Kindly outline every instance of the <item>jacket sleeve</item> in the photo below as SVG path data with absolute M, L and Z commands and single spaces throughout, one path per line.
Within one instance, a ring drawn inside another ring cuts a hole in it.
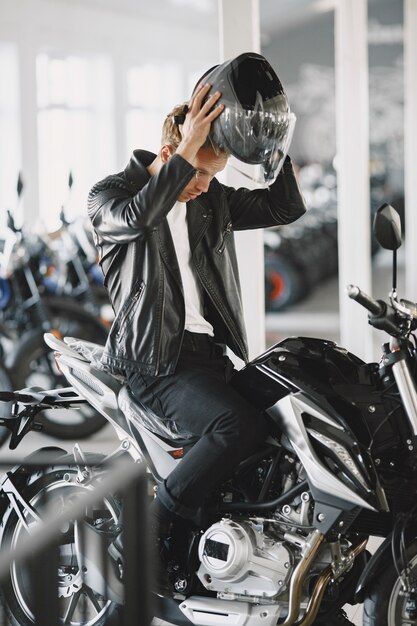
M 288 224 L 300 218 L 306 211 L 306 206 L 297 181 L 290 158 L 287 156 L 283 166 L 275 182 L 268 188 L 251 190 L 243 188 L 235 189 L 223 185 L 228 201 L 234 230 L 253 229 Z
M 139 237 L 145 236 L 146 232 L 157 227 L 173 206 L 181 192 L 192 178 L 196 169 L 179 155 L 173 155 L 157 174 L 152 176 L 146 184 L 138 190 L 136 185 L 129 181 L 124 175 L 110 176 L 96 184 L 91 190 L 88 197 L 88 213 L 93 226 L 98 235 L 105 241 L 112 243 L 127 243 Z

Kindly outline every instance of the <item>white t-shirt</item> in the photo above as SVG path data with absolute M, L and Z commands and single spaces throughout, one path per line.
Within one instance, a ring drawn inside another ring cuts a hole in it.
M 188 234 L 186 208 L 186 204 L 182 202 L 177 202 L 168 214 L 167 218 L 173 240 L 181 275 L 183 287 L 185 304 L 185 330 L 196 333 L 204 333 L 213 336 L 214 334 L 212 325 L 203 317 L 203 307 L 202 288 L 199 282 L 197 274 L 191 263 L 191 253 Z

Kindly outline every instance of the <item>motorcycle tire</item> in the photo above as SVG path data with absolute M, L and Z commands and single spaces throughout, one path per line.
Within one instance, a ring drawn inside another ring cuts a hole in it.
M 11 381 L 9 376 L 4 368 L 0 365 L 0 391 L 10 391 L 13 389 Z M 11 409 L 12 403 L 6 402 L 0 402 L 0 418 L 9 417 Z M 9 439 L 10 433 L 9 429 L 0 425 L 0 446 Z
M 266 312 L 277 312 L 283 310 L 299 301 L 307 293 L 301 275 L 293 265 L 285 260 L 275 256 L 265 258 L 265 308 Z
M 14 365 L 10 372 L 14 390 L 28 387 L 40 387 L 44 389 L 50 389 L 69 386 L 68 381 L 59 371 L 50 348 L 45 344 L 42 333 L 24 335 L 17 346 L 14 358 Z M 47 435 L 62 439 L 76 439 L 85 438 L 96 433 L 107 424 L 107 420 L 99 413 L 87 404 L 82 404 L 79 409 L 61 409 L 44 411 L 37 416 L 36 421 L 40 422 L 43 427 L 42 432 Z M 84 326 L 71 329 L 75 331 L 66 335 L 73 336 L 95 342 L 96 338 L 93 329 Z
M 74 546 L 74 523 L 70 519 L 59 536 L 58 575 L 58 588 L 60 623 L 70 626 L 115 626 L 120 623 L 120 607 L 97 593 L 84 582 Z M 43 506 L 52 507 L 58 514 L 71 500 L 75 500 L 90 487 L 79 484 L 77 477 L 77 469 L 74 465 L 72 456 L 65 456 L 56 461 L 56 465 L 45 468 L 25 467 L 14 476 L 14 481 L 25 501 L 29 503 L 42 518 Z M 30 587 L 25 562 L 11 563 L 8 573 L 3 580 L 1 589 L 3 603 L 11 626 L 34 626 L 34 620 Z M 27 532 L 26 525 L 36 524 L 28 511 L 23 511 L 23 521 L 10 503 L 4 514 L 1 533 L 0 548 L 16 546 Z M 120 513 L 120 504 L 117 499 L 109 496 L 100 504 L 99 511 L 100 516 L 116 521 Z M 72 554 L 70 566 L 68 564 L 68 553 Z
M 394 563 L 390 557 L 385 566 L 372 585 L 364 602 L 363 613 L 363 626 L 407 626 L 415 621 L 415 618 L 406 617 L 405 613 L 407 598 L 402 592 L 402 583 Z M 406 553 L 411 572 L 410 573 L 411 580 L 415 580 L 417 575 L 417 541 L 413 541 L 407 548 Z

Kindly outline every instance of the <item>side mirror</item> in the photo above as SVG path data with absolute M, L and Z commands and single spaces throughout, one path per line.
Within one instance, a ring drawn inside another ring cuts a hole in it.
M 374 220 L 374 234 L 376 239 L 383 249 L 396 250 L 401 246 L 401 219 L 395 208 L 390 205 L 385 203 L 380 207 L 377 210 Z

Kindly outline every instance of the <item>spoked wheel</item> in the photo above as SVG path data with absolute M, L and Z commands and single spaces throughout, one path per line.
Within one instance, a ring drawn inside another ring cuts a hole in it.
M 58 587 L 60 623 L 69 626 L 99 626 L 117 624 L 119 607 L 86 584 L 80 563 L 78 562 L 74 536 L 74 522 L 70 520 L 62 529 L 59 539 L 58 576 Z M 77 483 L 77 469 L 64 463 L 46 470 L 42 473 L 37 471 L 25 476 L 24 484 L 19 490 L 21 494 L 41 518 L 43 509 L 46 503 L 49 516 L 51 510 L 58 515 L 68 503 L 75 502 L 88 488 Z M 34 626 L 33 603 L 27 567 L 20 563 L 13 563 L 2 589 L 5 606 L 12 626 Z M 22 517 L 18 516 L 14 508 L 10 504 L 5 516 L 5 522 L 0 545 L 17 546 L 39 522 L 35 520 L 33 514 L 25 510 Z M 96 511 L 88 511 L 89 518 L 95 515 L 115 523 L 119 515 L 120 509 L 119 501 L 110 497 L 103 501 Z
M 65 377 L 60 373 L 54 360 L 53 353 L 45 343 L 42 334 L 36 334 L 22 338 L 15 357 L 15 366 L 12 370 L 12 381 L 15 389 L 21 389 L 27 387 L 39 387 L 43 389 L 51 389 L 59 387 L 67 387 L 69 384 Z M 74 439 L 87 437 L 101 429 L 107 423 L 104 417 L 86 403 L 82 405 L 77 409 L 62 409 L 43 411 L 36 419 L 43 424 L 43 432 L 48 435 L 64 439 Z M 69 335 L 94 341 L 93 336 L 86 337 L 88 329 L 72 329 L 79 334 Z
M 391 558 L 387 565 L 370 588 L 368 596 L 365 600 L 364 607 L 363 622 L 364 626 L 417 626 L 417 617 L 410 613 L 410 605 L 408 601 L 407 595 L 404 594 L 402 580 Z M 414 541 L 407 549 L 406 553 L 407 557 L 409 572 L 408 579 L 415 588 L 417 580 L 417 541 Z M 399 568 L 401 576 L 405 576 L 401 566 Z

